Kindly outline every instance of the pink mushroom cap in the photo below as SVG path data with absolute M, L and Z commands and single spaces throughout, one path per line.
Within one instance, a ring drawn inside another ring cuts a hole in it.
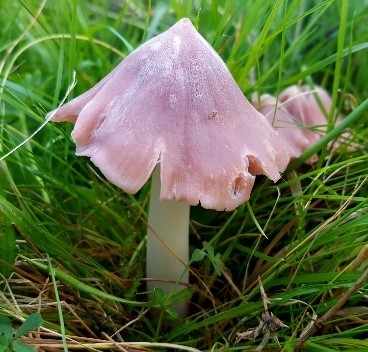
M 279 103 L 288 110 L 290 114 L 298 123 L 302 125 L 305 136 L 309 139 L 312 144 L 319 140 L 326 133 L 327 117 L 330 112 L 332 103 L 331 98 L 328 92 L 319 86 L 314 86 L 313 90 L 308 85 L 297 86 L 295 85 L 289 87 L 282 91 L 279 97 Z
M 270 124 L 272 126 L 277 130 L 279 134 L 284 140 L 287 143 L 291 159 L 296 159 L 313 144 L 310 141 L 305 135 L 302 128 L 300 128 L 300 122 L 297 122 L 285 107 L 285 106 L 278 104 L 276 97 L 269 94 L 263 94 L 258 98 L 254 98 L 252 101 L 253 106 L 266 117 Z
M 249 199 L 256 175 L 262 174 L 276 182 L 289 162 L 288 148 L 265 118 L 248 102 L 232 77 L 226 65 L 212 48 L 195 29 L 189 19 L 182 19 L 165 32 L 146 42 L 131 53 L 109 74 L 90 90 L 48 114 L 46 118 L 59 122 L 66 121 L 76 123 L 71 137 L 76 141 L 77 155 L 90 157 L 92 161 L 110 181 L 128 193 L 136 193 L 145 183 L 158 163 L 160 167 L 161 191 L 160 200 L 174 199 L 195 205 L 200 202 L 202 207 L 219 210 L 232 210 Z

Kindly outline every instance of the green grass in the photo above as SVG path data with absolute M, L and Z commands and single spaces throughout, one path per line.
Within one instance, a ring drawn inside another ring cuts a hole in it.
M 263 310 L 258 280 L 260 276 L 269 301 L 269 310 L 289 327 L 277 331 L 278 343 L 270 339 L 264 350 L 291 351 L 297 339 L 313 317 L 322 317 L 363 274 L 367 267 L 368 211 L 367 101 L 368 95 L 368 9 L 363 1 L 262 0 L 222 1 L 117 1 L 97 0 L 41 1 L 20 0 L 0 3 L 0 241 L 0 315 L 11 316 L 16 324 L 38 310 L 44 321 L 40 336 L 51 346 L 67 349 L 76 341 L 97 349 L 113 348 L 111 341 L 140 342 L 140 347 L 213 350 L 254 350 L 262 341 L 262 334 L 254 340 L 243 340 L 235 344 L 236 334 L 258 326 Z M 332 128 L 324 139 L 292 164 L 276 186 L 263 177 L 258 177 L 250 201 L 231 213 L 215 212 L 196 207 L 191 210 L 191 249 L 213 249 L 214 253 L 192 263 L 191 288 L 193 295 L 190 315 L 184 320 L 169 317 L 162 309 L 162 315 L 152 319 L 150 309 L 161 302 L 148 302 L 145 293 L 145 238 L 149 183 L 137 195 L 128 195 L 107 182 L 88 160 L 74 155 L 75 147 L 70 136 L 72 125 L 48 123 L 33 135 L 44 122 L 45 114 L 60 103 L 76 75 L 77 82 L 68 99 L 89 89 L 137 46 L 163 31 L 184 16 L 189 17 L 201 33 L 219 53 L 248 98 L 255 92 L 277 94 L 289 84 L 312 83 L 322 85 L 332 94 L 334 108 L 345 116 L 343 128 L 350 130 L 350 137 L 332 152 L 326 147 L 341 131 Z M 368 310 L 367 305 L 368 285 L 363 285 L 331 319 L 306 341 L 306 351 L 367 351 Z M 312 166 L 301 163 L 316 152 L 320 154 L 319 162 Z M 38 340 L 29 336 L 26 342 L 37 347 Z

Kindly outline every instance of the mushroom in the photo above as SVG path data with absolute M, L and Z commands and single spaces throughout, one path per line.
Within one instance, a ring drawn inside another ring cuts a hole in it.
M 278 103 L 276 97 L 269 94 L 263 94 L 258 98 L 253 96 L 252 102 L 253 106 L 266 117 L 269 122 L 278 132 L 284 139 L 288 146 L 290 157 L 292 159 L 296 159 L 306 150 L 310 147 L 311 143 L 309 139 L 304 135 L 303 131 L 300 127 L 300 123 L 294 119 L 284 105 Z
M 136 193 L 153 173 L 151 198 L 149 208 L 147 243 L 147 276 L 155 280 L 148 281 L 148 291 L 160 286 L 166 294 L 176 290 L 188 281 L 188 228 L 190 206 L 200 203 L 203 208 L 231 211 L 249 199 L 256 175 L 262 174 L 276 182 L 289 162 L 288 148 L 267 121 L 245 98 L 221 58 L 196 30 L 189 19 L 184 18 L 163 33 L 146 42 L 131 53 L 109 74 L 90 90 L 48 114 L 46 118 L 56 122 L 67 121 L 75 123 L 72 137 L 76 144 L 76 155 L 88 157 L 112 183 L 128 193 Z M 184 315 L 186 310 L 184 302 L 175 308 Z
M 296 159 L 320 139 L 321 139 L 326 132 L 327 122 L 327 117 L 331 110 L 331 98 L 328 92 L 319 86 L 315 86 L 313 90 L 306 85 L 300 86 L 293 85 L 282 91 L 278 99 L 268 94 L 263 94 L 258 98 L 253 96 L 252 104 L 267 118 L 269 122 L 279 133 L 284 139 L 288 145 L 291 159 Z M 307 160 L 307 163 L 315 163 L 318 159 L 317 155 L 314 155 Z M 341 121 L 338 117 L 337 122 Z
M 315 85 L 313 89 L 306 85 L 299 86 L 293 85 L 282 91 L 279 97 L 279 101 L 282 106 L 288 110 L 293 119 L 302 125 L 304 134 L 310 141 L 312 145 L 319 140 L 326 133 L 327 117 L 331 110 L 331 98 L 327 91 L 320 87 Z

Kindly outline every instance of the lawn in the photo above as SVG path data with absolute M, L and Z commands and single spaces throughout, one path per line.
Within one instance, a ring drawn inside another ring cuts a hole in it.
M 368 124 L 368 6 L 364 0 L 214 0 L 128 1 L 106 0 L 16 0 L 0 2 L 0 351 L 5 351 L 9 342 L 9 323 L 18 333 L 14 339 L 39 350 L 118 350 L 255 351 L 293 351 L 295 347 L 305 351 L 368 351 Z M 246 97 L 267 93 L 277 96 L 287 87 L 294 84 L 324 87 L 332 97 L 332 112 L 328 115 L 327 135 L 290 164 L 276 184 L 264 176 L 257 176 L 250 200 L 231 212 L 208 210 L 195 205 L 190 211 L 190 285 L 175 295 L 165 295 L 158 289 L 155 295 L 147 295 L 145 266 L 147 217 L 150 194 L 150 180 L 135 194 L 129 194 L 110 183 L 88 158 L 76 156 L 71 124 L 45 121 L 47 113 L 91 88 L 138 46 L 166 30 L 182 17 L 187 17 L 221 57 Z M 170 307 L 173 301 L 190 299 L 188 315 L 183 318 Z M 31 325 L 29 329 L 19 328 L 25 320 Z M 305 162 L 318 153 L 316 163 Z M 341 125 L 335 122 L 337 114 L 341 117 Z

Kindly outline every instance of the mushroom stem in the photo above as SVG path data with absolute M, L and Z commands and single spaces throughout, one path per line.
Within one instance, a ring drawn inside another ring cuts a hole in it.
M 157 287 L 162 289 L 166 295 L 176 292 L 182 288 L 182 284 L 189 283 L 189 274 L 186 266 L 189 259 L 189 219 L 190 207 L 187 203 L 174 200 L 162 202 L 160 200 L 160 190 L 161 186 L 160 173 L 160 169 L 158 165 L 152 175 L 151 193 L 148 217 L 147 244 L 147 261 L 146 274 L 149 279 L 147 287 L 150 292 Z M 187 311 L 187 301 L 180 301 L 172 307 L 182 316 L 185 316 Z

